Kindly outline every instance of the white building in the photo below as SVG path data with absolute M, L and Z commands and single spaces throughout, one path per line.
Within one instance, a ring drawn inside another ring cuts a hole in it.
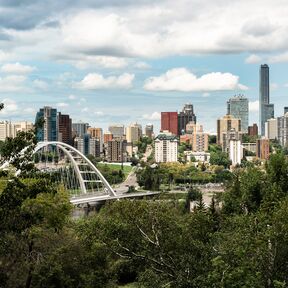
M 288 112 L 283 115 L 285 116 L 279 117 L 277 119 L 278 127 L 278 137 L 280 145 L 284 147 L 284 146 L 288 146 Z
M 155 161 L 158 162 L 177 162 L 178 160 L 178 141 L 177 137 L 164 134 L 159 134 L 155 139 Z
M 241 161 L 243 157 L 243 148 L 240 140 L 237 140 L 233 139 L 235 140 L 230 140 L 229 147 L 229 157 L 232 162 L 233 167 L 234 166 L 238 164 L 241 164 Z
M 197 162 L 211 163 L 210 162 L 210 153 L 206 152 L 196 152 L 188 151 L 184 151 L 184 155 L 185 155 L 187 161 L 191 162 L 191 161 L 193 158 L 194 157 Z

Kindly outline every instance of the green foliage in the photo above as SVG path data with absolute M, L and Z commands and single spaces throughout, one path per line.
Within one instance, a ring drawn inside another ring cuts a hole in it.
M 224 166 L 224 168 L 228 168 L 231 164 L 231 162 L 228 157 L 227 153 L 220 151 L 211 151 L 210 157 L 210 161 L 211 165 L 215 165 Z

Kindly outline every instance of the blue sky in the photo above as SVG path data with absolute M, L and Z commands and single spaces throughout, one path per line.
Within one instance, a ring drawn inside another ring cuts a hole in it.
M 0 112 L 0 120 L 25 120 L 34 121 L 36 111 L 45 105 L 56 107 L 63 113 L 69 113 L 75 122 L 80 120 L 89 122 L 91 126 L 107 128 L 109 124 L 118 123 L 128 124 L 136 121 L 143 124 L 154 123 L 157 132 L 160 122 L 160 111 L 179 111 L 186 102 L 193 103 L 198 120 L 206 131 L 216 132 L 216 119 L 226 114 L 226 101 L 234 95 L 240 93 L 246 95 L 250 101 L 250 123 L 258 122 L 258 99 L 259 65 L 266 62 L 270 65 L 271 102 L 275 104 L 276 115 L 283 115 L 283 106 L 288 106 L 288 19 L 288 2 L 283 0 L 269 1 L 265 0 L 243 1 L 225 0 L 204 1 L 196 0 L 160 0 L 156 2 L 151 0 L 85 0 L 81 1 L 61 0 L 34 1 L 28 0 L 0 0 L 0 98 L 5 104 L 5 109 Z

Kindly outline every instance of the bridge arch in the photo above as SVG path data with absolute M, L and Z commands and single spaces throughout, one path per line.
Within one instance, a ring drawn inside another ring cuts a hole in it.
M 86 183 L 90 181 L 84 178 L 84 174 L 88 171 L 82 171 L 81 166 L 86 165 L 89 169 L 89 173 L 93 173 L 96 174 L 98 180 L 95 181 L 101 183 L 104 188 L 104 194 L 111 196 L 116 196 L 115 192 L 106 179 L 90 160 L 82 153 L 78 150 L 72 146 L 62 142 L 56 141 L 44 141 L 38 143 L 34 150 L 34 154 L 45 147 L 54 146 L 63 152 L 70 160 L 76 176 L 79 182 L 82 194 L 87 194 Z M 82 161 L 79 164 L 79 158 Z

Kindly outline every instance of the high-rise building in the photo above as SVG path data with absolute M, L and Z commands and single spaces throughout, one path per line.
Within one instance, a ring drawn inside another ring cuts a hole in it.
M 232 115 L 225 115 L 225 116 L 217 120 L 217 144 L 222 146 L 223 149 L 223 143 L 227 141 L 223 141 L 223 137 L 228 138 L 223 135 L 223 134 L 227 134 L 231 129 L 234 129 L 236 133 L 241 131 L 241 119 L 233 117 Z
M 178 160 L 178 141 L 177 137 L 173 135 L 159 134 L 155 139 L 155 161 L 158 162 L 177 162 Z
M 263 138 L 261 139 L 257 139 L 256 142 L 256 156 L 259 158 L 264 160 L 268 160 L 270 155 L 270 150 L 269 139 Z
M 151 124 L 147 124 L 145 127 L 145 134 L 148 138 L 152 138 L 153 136 L 153 125 Z
M 63 142 L 67 144 L 72 145 L 72 121 L 69 115 L 60 114 L 62 113 L 60 111 L 58 114 L 57 124 L 58 122 L 58 141 Z
M 269 66 L 266 64 L 264 64 L 260 66 L 260 76 L 259 97 L 259 103 L 260 133 L 263 137 L 265 133 L 265 123 L 268 119 L 273 118 L 274 118 L 274 104 L 270 104 L 270 98 L 269 77 Z
M 113 139 L 113 136 L 111 132 L 110 131 L 106 131 L 103 136 L 104 136 L 104 144 L 106 144 Z
M 121 137 L 122 138 L 125 134 L 125 129 L 124 125 L 120 124 L 113 124 L 108 127 L 108 129 L 111 133 L 113 136 L 113 138 L 117 138 Z
M 287 112 L 288 114 L 288 107 L 284 107 L 284 116 Z
M 37 128 L 37 132 L 36 133 L 38 141 L 57 141 L 58 139 L 58 134 L 57 113 L 57 109 L 51 107 L 45 106 L 46 107 L 42 108 L 37 112 L 35 121 L 36 123 L 39 119 L 43 119 L 44 121 L 43 127 L 39 128 Z
M 17 133 L 20 132 L 27 132 L 32 129 L 34 128 L 33 124 L 30 122 L 25 121 L 14 123 L 6 121 L 2 121 L 1 123 L 0 121 L 0 141 L 5 141 L 6 138 L 9 137 L 13 138 L 16 137 Z
M 278 126 L 277 119 L 275 118 L 271 118 L 270 120 L 269 118 L 265 124 L 265 138 L 272 140 L 277 139 L 278 137 Z
M 181 112 L 178 113 L 178 135 L 181 135 L 186 133 L 186 126 L 189 122 L 193 122 L 196 123 L 196 115 L 194 114 L 193 105 L 189 103 L 190 104 L 185 104 Z
M 255 123 L 254 122 L 252 126 L 248 126 L 248 135 L 251 136 L 258 136 L 258 125 Z
M 248 98 L 247 98 L 242 95 L 235 95 L 234 97 L 229 99 L 227 102 L 227 112 L 228 116 L 229 114 L 236 118 L 241 119 L 241 131 L 245 133 L 249 132 L 248 131 L 249 115 L 249 103 Z
M 82 137 L 76 137 L 74 140 L 74 144 L 76 149 L 79 150 L 82 154 L 87 155 L 92 155 L 96 157 L 99 157 L 100 155 L 100 140 L 97 138 L 92 137 L 90 134 L 84 134 L 84 136 Z
M 134 143 L 139 141 L 142 136 L 142 126 L 139 124 L 137 123 L 136 123 L 129 125 L 126 129 L 126 139 L 128 143 Z
M 230 140 L 229 146 L 229 158 L 231 161 L 233 166 L 238 165 L 236 164 L 241 164 L 241 161 L 243 157 L 243 148 L 240 140 L 237 140 L 233 139 L 235 140 Z
M 174 135 L 178 135 L 178 113 L 176 112 L 161 112 L 161 131 L 168 131 L 172 133 Z
M 85 134 L 87 134 L 87 129 L 89 128 L 89 124 L 87 123 L 85 123 L 81 121 L 74 123 L 72 123 L 72 131 L 73 137 L 80 137 L 80 138 L 84 137 Z
M 278 138 L 280 145 L 284 147 L 286 146 L 287 148 L 288 144 L 288 112 L 283 115 L 285 116 L 279 117 L 277 118 Z
M 108 162 L 126 162 L 127 160 L 127 151 L 126 153 L 127 147 L 127 141 L 119 138 L 117 138 L 110 141 L 108 141 L 106 157 Z
M 8 137 L 10 137 L 14 138 L 15 136 L 14 125 L 10 122 L 6 121 L 2 121 L 1 123 L 0 121 L 0 141 L 6 141 L 4 140 Z
M 104 152 L 103 151 L 103 147 L 104 141 L 103 132 L 102 128 L 98 128 L 90 127 L 87 129 L 87 133 L 91 135 L 91 138 L 95 138 L 99 140 L 100 149 L 100 153 Z

